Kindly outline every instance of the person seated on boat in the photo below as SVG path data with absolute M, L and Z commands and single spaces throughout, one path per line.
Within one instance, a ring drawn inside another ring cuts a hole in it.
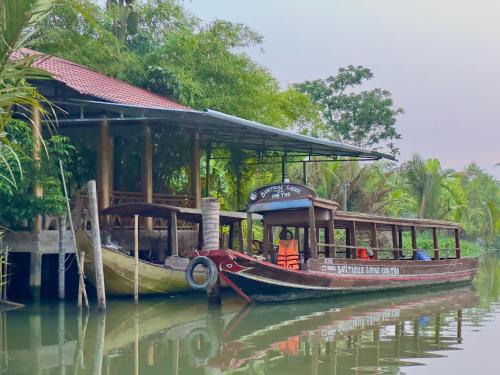
M 277 265 L 295 270 L 299 270 L 299 254 L 297 244 L 295 240 L 291 231 L 283 228 L 280 234 L 280 238 L 277 257 L 276 261 Z

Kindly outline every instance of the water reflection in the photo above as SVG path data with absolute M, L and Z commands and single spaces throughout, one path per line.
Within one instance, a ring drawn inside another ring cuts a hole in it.
M 85 314 L 68 304 L 49 304 L 0 314 L 0 373 L 5 374 L 191 374 L 213 374 L 226 372 L 267 373 L 283 372 L 321 374 L 396 373 L 403 367 L 419 364 L 426 358 L 439 358 L 454 350 L 462 350 L 467 340 L 467 328 L 480 330 L 499 317 L 495 311 L 500 291 L 500 261 L 490 256 L 483 261 L 474 286 L 401 293 L 391 293 L 329 300 L 307 301 L 298 303 L 246 306 L 236 297 L 225 298 L 221 309 L 209 309 L 201 296 L 163 300 L 143 300 L 137 307 L 128 300 L 110 301 L 107 314 L 100 314 L 95 311 Z

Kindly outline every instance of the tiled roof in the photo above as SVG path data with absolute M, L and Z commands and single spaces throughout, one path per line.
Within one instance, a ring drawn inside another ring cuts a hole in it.
M 39 52 L 25 48 L 23 48 L 11 54 L 11 59 L 18 59 L 24 56 L 40 55 L 41 56 L 34 61 L 33 66 L 43 69 L 50 73 L 56 81 L 61 82 L 83 95 L 89 95 L 109 102 L 153 108 L 184 110 L 190 110 L 190 108 L 177 103 L 167 98 L 117 79 L 105 75 L 73 62 L 57 57 L 43 54 Z

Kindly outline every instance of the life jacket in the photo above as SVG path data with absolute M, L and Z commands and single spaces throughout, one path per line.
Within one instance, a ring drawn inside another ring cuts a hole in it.
M 277 257 L 277 264 L 282 267 L 297 270 L 299 269 L 299 254 L 296 242 L 294 239 L 289 240 L 280 240 L 279 245 Z
M 356 250 L 356 255 L 357 259 L 367 260 L 372 258 L 368 257 L 367 250 L 366 248 L 359 248 L 357 249 Z

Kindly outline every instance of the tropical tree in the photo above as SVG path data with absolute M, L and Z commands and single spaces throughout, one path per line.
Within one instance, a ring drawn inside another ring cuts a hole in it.
M 394 141 L 401 138 L 395 127 L 397 117 L 404 110 L 395 106 L 390 92 L 378 88 L 356 92 L 355 88 L 362 86 L 365 82 L 373 78 L 373 73 L 367 67 L 350 65 L 339 69 L 337 74 L 326 78 L 295 84 L 294 87 L 300 91 L 309 95 L 314 103 L 320 107 L 324 123 L 324 127 L 311 129 L 310 133 L 315 133 L 333 140 L 352 144 L 363 147 L 386 146 L 394 154 L 398 153 Z
M 0 1 L 0 62 L 0 163 L 3 167 L 3 173 L 0 173 L 0 179 L 12 188 L 16 188 L 16 177 L 22 176 L 22 170 L 18 168 L 19 176 L 14 175 L 12 161 L 18 166 L 21 166 L 17 156 L 15 146 L 9 142 L 5 132 L 5 127 L 12 117 L 12 112 L 15 106 L 23 109 L 25 113 L 31 113 L 34 109 L 39 111 L 43 114 L 47 112 L 43 104 L 47 101 L 34 87 L 28 84 L 28 80 L 49 78 L 47 73 L 39 69 L 31 67 L 33 58 L 27 58 L 15 54 L 33 35 L 39 22 L 47 15 L 53 0 L 20 0 L 16 1 Z

